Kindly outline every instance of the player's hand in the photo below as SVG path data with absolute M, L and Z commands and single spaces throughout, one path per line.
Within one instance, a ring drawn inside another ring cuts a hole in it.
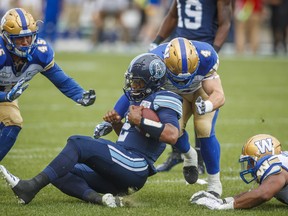
M 151 51 L 157 47 L 159 46 L 155 43 L 151 43 L 149 46 L 148 52 L 149 51 L 150 52 Z
M 121 122 L 121 117 L 114 109 L 110 111 L 109 111 L 103 116 L 103 120 L 112 124 L 116 124 L 120 122 Z
M 210 209 L 214 210 L 218 210 L 233 209 L 234 207 L 234 199 L 233 197 L 229 197 L 222 199 L 217 198 L 217 197 L 210 193 L 205 191 L 200 191 L 196 193 L 190 198 L 190 202 L 193 204 L 201 205 L 205 206 Z
M 30 83 L 25 82 L 25 79 L 23 78 L 19 80 L 7 94 L 6 96 L 6 100 L 10 102 L 14 101 L 16 99 L 28 88 L 29 84 Z
M 199 115 L 201 115 L 205 114 L 205 110 L 206 106 L 205 105 L 205 101 L 201 98 L 203 97 L 199 96 L 196 101 L 195 103 L 196 107 L 196 110 Z
M 95 102 L 96 98 L 96 94 L 94 90 L 88 90 L 90 91 L 85 91 L 82 96 L 82 98 L 77 100 L 77 102 L 83 106 L 89 106 L 93 104 Z
M 96 126 L 94 132 L 94 138 L 97 139 L 110 133 L 113 129 L 112 124 L 108 122 L 104 121 L 102 122 L 97 125 Z

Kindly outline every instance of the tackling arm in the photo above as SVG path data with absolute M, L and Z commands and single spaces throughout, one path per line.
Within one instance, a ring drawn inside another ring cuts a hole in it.
M 218 23 L 218 27 L 214 41 L 213 46 L 217 53 L 220 50 L 226 39 L 230 29 L 232 16 L 232 0 L 218 0 L 217 3 L 217 9 L 218 13 L 217 15 Z
M 202 82 L 202 87 L 209 97 L 208 100 L 213 104 L 213 108 L 212 111 L 217 109 L 224 105 L 225 101 L 225 97 L 220 77 L 214 71 L 214 73 L 213 77 L 207 79 Z
M 239 196 L 239 195 L 234 197 L 234 208 L 237 209 L 243 209 L 255 207 L 271 199 L 287 184 L 288 174 L 284 169 L 281 173 L 269 176 L 263 182 L 259 187 L 250 191 Z

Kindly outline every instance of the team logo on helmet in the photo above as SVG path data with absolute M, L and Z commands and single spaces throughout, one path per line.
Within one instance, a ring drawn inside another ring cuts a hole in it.
M 158 79 L 162 78 L 165 74 L 166 70 L 166 66 L 165 65 L 161 60 L 157 59 L 153 60 L 149 65 L 149 69 L 151 76 L 152 76 L 157 79 Z

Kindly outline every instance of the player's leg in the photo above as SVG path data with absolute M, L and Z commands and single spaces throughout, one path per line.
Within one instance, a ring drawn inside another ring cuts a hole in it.
M 0 161 L 3 159 L 13 146 L 21 129 L 23 120 L 20 113 L 18 105 L 16 101 L 9 103 L 2 102 L 4 103 L 0 103 Z
M 209 113 L 202 115 L 197 115 L 195 108 L 193 109 L 194 115 L 194 122 L 196 134 L 197 138 L 201 141 L 201 154 L 203 158 L 208 176 L 208 186 L 207 191 L 217 193 L 220 197 L 222 194 L 222 185 L 220 179 L 220 145 L 215 135 L 215 126 L 218 115 L 219 110 Z M 207 96 L 203 90 L 204 89 L 199 89 L 196 94 L 196 99 L 200 94 L 203 98 L 207 98 Z
M 194 131 L 195 135 L 195 149 L 197 153 L 198 163 L 198 171 L 200 175 L 205 173 L 205 167 L 201 152 L 201 141 L 200 141 L 198 137 L 197 139 L 196 131 Z

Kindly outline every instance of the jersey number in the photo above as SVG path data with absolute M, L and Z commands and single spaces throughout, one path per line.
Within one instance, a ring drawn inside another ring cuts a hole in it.
M 184 8 L 179 7 L 178 10 L 178 27 L 183 28 L 190 29 L 194 29 L 192 30 L 198 29 L 201 27 L 202 17 L 202 6 L 201 2 L 198 1 L 200 0 L 187 0 L 185 4 L 182 4 L 180 5 L 186 7 Z M 179 1 L 181 0 L 177 0 L 177 4 L 179 5 L 180 4 Z M 182 16 L 183 14 L 183 18 Z

